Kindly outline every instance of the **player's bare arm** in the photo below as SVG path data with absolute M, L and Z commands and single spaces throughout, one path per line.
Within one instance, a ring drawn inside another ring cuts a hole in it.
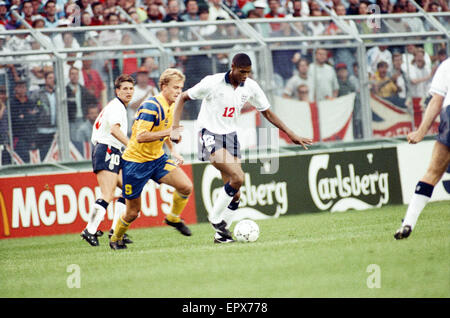
M 291 139 L 293 143 L 301 145 L 304 149 L 308 149 L 306 145 L 312 145 L 313 143 L 312 139 L 307 138 L 298 136 L 282 122 L 280 118 L 273 112 L 269 109 L 266 110 L 261 112 L 265 118 L 275 126 L 287 134 L 290 139 Z
M 154 132 L 146 131 L 141 132 L 137 134 L 136 139 L 139 143 L 151 142 L 170 136 L 171 132 L 172 132 L 172 128 L 170 128 L 163 130 Z
M 439 114 L 441 110 L 443 103 L 444 97 L 438 94 L 434 94 L 427 107 L 425 112 L 424 117 L 418 129 L 408 134 L 407 139 L 408 143 L 415 144 L 421 141 L 424 137 Z
M 122 132 L 120 128 L 120 124 L 116 124 L 111 127 L 111 135 L 115 137 L 117 139 L 125 146 L 127 146 L 129 141 L 129 138 Z
M 184 103 L 189 100 L 190 100 L 189 96 L 186 91 L 179 95 L 175 102 L 172 129 L 173 127 L 173 130 L 170 136 L 170 138 L 173 142 L 177 143 L 182 140 L 181 139 L 181 135 L 180 135 L 182 128 L 180 125 L 181 115 L 184 107 Z
M 181 165 L 184 163 L 184 157 L 175 150 L 172 142 L 169 138 L 165 140 L 165 145 L 166 143 L 167 147 L 169 150 L 172 157 L 176 163 L 176 164 Z

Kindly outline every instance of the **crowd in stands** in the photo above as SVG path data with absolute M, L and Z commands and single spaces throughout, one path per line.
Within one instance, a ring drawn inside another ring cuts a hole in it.
M 130 45 L 143 43 L 143 39 L 134 29 L 126 30 L 114 28 L 115 25 L 134 24 L 162 24 L 157 28 L 152 28 L 153 35 L 162 43 L 190 40 L 227 39 L 239 36 L 239 30 L 232 24 L 189 27 L 189 32 L 176 26 L 178 21 L 212 21 L 232 19 L 229 13 L 221 7 L 223 3 L 239 19 L 247 19 L 262 36 L 306 35 L 311 36 L 346 34 L 332 19 L 297 22 L 292 25 L 281 23 L 257 23 L 257 18 L 321 17 L 334 14 L 342 16 L 371 14 L 375 4 L 379 13 L 416 13 L 417 9 L 409 0 L 322 0 L 327 8 L 323 8 L 314 0 L 50 0 L 0 0 L 0 31 L 28 29 L 28 25 L 43 32 L 43 40 L 53 44 L 57 49 L 70 48 L 76 51 L 79 47 Z M 0 145 L 12 143 L 13 149 L 27 163 L 30 159 L 30 149 L 39 149 L 41 161 L 52 144 L 57 127 L 58 109 L 55 83 L 57 79 L 51 54 L 27 54 L 18 60 L 11 57 L 3 57 L 0 67 Z M 110 52 L 67 53 L 63 67 L 71 140 L 82 151 L 82 144 L 89 140 L 93 121 L 113 94 L 112 80 L 121 73 L 131 74 L 137 81 L 135 96 L 129 107 L 130 123 L 135 111 L 145 97 L 158 93 L 159 60 L 154 48 L 141 51 L 145 57 L 136 57 L 136 49 L 124 49 L 117 58 L 110 58 Z M 358 68 L 354 48 L 322 49 L 311 50 L 300 45 L 300 50 L 272 50 L 275 85 L 280 96 L 310 102 L 336 98 L 359 90 Z M 432 76 L 440 62 L 447 58 L 445 44 L 425 43 L 403 47 L 376 45 L 366 51 L 371 93 L 390 100 L 401 106 L 408 107 L 408 97 L 425 96 Z M 185 89 L 189 88 L 206 75 L 227 70 L 230 63 L 227 50 L 232 47 L 245 49 L 245 45 L 223 45 L 223 54 L 170 55 L 169 66 L 179 68 L 187 75 Z M 425 32 L 433 28 L 422 19 L 405 15 L 405 18 L 387 19 L 375 27 L 357 20 L 345 20 L 350 30 L 362 34 L 381 32 Z M 44 50 L 42 42 L 27 34 L 4 34 L 0 36 L 0 53 Z M 415 0 L 425 12 L 449 12 L 448 0 Z M 105 26 L 112 28 L 86 32 L 52 32 L 51 28 L 65 28 L 71 26 Z M 184 119 L 195 119 L 200 105 L 192 101 L 192 107 L 185 107 Z M 12 127 L 12 136 L 8 135 L 9 120 Z M 179 47 L 167 51 L 179 53 Z M 3 163 L 8 162 L 3 150 Z M 10 112 L 6 111 L 6 105 L 10 105 Z

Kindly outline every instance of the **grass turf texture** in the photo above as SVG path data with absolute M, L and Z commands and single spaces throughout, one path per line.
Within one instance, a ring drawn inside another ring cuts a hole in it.
M 190 225 L 194 236 L 184 237 L 168 226 L 143 229 L 130 229 L 129 233 L 134 241 L 127 250 L 114 251 L 109 248 L 106 234 L 100 238 L 100 247 L 91 247 L 76 234 L 0 240 L 0 297 L 140 297 L 165 298 L 218 297 L 222 298 L 283 297 L 450 297 L 450 210 L 448 201 L 428 204 L 420 217 L 417 227 L 407 240 L 395 241 L 393 235 L 405 213 L 406 206 L 394 206 L 362 211 L 353 211 L 332 214 L 328 212 L 286 216 L 276 219 L 258 221 L 261 233 L 256 243 L 213 244 L 213 228 L 208 224 Z M 74 272 L 68 271 L 69 264 L 76 264 L 80 270 L 80 288 L 69 288 L 67 282 Z M 369 288 L 367 282 L 376 273 L 367 271 L 370 264 L 375 264 L 379 267 L 380 288 Z

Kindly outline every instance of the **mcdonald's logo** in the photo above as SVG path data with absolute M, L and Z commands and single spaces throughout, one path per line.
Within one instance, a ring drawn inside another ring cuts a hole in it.
M 10 236 L 10 230 L 8 217 L 5 202 L 2 194 L 0 191 L 0 208 L 2 215 L 3 223 L 4 235 L 6 236 Z

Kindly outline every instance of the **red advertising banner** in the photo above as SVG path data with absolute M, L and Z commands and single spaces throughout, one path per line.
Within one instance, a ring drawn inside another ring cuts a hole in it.
M 86 226 L 91 208 L 101 193 L 94 172 L 77 172 L 76 173 L 50 174 L 21 177 L 8 177 L 0 178 L 0 210 L 2 215 L 0 219 L 0 239 L 6 238 L 75 233 L 80 233 Z M 131 228 L 138 228 L 164 225 L 163 221 L 166 214 L 171 211 L 173 188 L 167 185 L 155 183 L 151 181 L 146 184 L 142 193 L 142 206 L 140 215 L 133 223 Z M 182 215 L 187 224 L 197 223 L 195 201 L 195 194 L 192 195 Z M 113 217 L 115 200 L 110 205 L 103 221 L 98 229 L 105 231 L 110 229 Z M 192 169 L 191 165 L 181 167 L 193 181 Z M 117 188 L 116 195 L 120 195 L 121 191 Z

